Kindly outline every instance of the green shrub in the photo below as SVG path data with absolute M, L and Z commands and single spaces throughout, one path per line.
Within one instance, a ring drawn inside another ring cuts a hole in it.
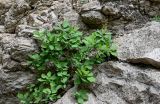
M 93 84 L 96 80 L 92 71 L 93 65 L 98 64 L 104 61 L 106 57 L 110 57 L 110 55 L 116 56 L 117 54 L 116 49 L 116 45 L 112 42 L 110 33 L 103 30 L 98 30 L 90 35 L 88 36 L 84 35 L 78 31 L 78 28 L 70 26 L 68 22 L 64 20 L 64 22 L 58 25 L 51 32 L 47 31 L 48 30 L 35 32 L 34 37 L 38 42 L 40 44 L 40 48 L 39 52 L 34 54 L 30 56 L 29 65 L 33 71 L 37 72 L 37 81 L 33 84 L 30 85 L 25 93 L 19 93 L 18 96 L 22 104 L 46 104 L 53 101 L 53 102 L 60 98 L 65 92 L 70 85 L 74 85 L 77 91 L 73 93 L 78 103 L 78 104 L 82 104 L 88 99 L 87 94 L 88 91 L 81 86 L 88 84 Z

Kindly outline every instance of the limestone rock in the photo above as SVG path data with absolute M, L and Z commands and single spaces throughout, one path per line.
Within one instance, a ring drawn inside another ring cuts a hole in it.
M 17 98 L 15 97 L 17 92 L 21 90 L 25 89 L 28 84 L 33 82 L 35 78 L 35 75 L 24 70 L 28 68 L 27 65 L 27 63 L 26 63 L 29 53 L 36 51 L 37 50 L 36 46 L 37 47 L 32 39 L 30 39 L 22 37 L 16 37 L 16 34 L 10 34 L 2 33 L 4 34 L 0 34 L 0 73 L 0 84 L 1 82 L 0 89 L 0 103 L 5 104 L 17 104 L 18 102 Z
M 0 84 L 1 82 L 0 89 L 0 103 L 3 104 L 18 104 L 18 100 L 16 96 L 15 98 L 16 93 L 21 90 L 25 88 L 26 88 L 26 87 L 29 83 L 33 82 L 33 81 L 35 78 L 33 74 L 26 72 L 20 72 L 22 71 L 16 72 L 9 72 L 5 73 L 4 71 L 5 71 L 4 69 L 0 68 Z
M 0 34 L 0 39 L 1 37 L 0 43 L 2 47 L 2 59 L 3 67 L 7 68 L 8 70 L 12 70 L 13 67 L 15 70 L 17 66 L 17 69 L 21 69 L 18 67 L 24 68 L 26 65 L 26 59 L 27 59 L 29 54 L 35 52 L 37 49 L 37 47 L 33 40 L 31 39 L 26 38 L 22 37 L 16 37 L 15 34 Z M 17 62 L 14 62 L 15 61 Z
M 4 76 L 2 77 L 0 77 L 1 81 L 2 83 L 3 81 L 3 85 L 0 86 L 0 95 L 10 93 L 10 92 L 15 93 L 19 90 L 21 90 L 26 87 L 27 84 L 33 82 L 34 78 L 34 75 L 30 73 L 20 72 L 21 71 L 17 72 L 13 72 L 5 73 L 0 73 L 0 76 Z M 3 69 L 0 70 L 4 71 Z
M 77 104 L 73 96 L 73 94 L 74 88 L 70 88 L 72 89 L 68 90 L 64 96 L 56 102 L 52 104 Z M 84 103 L 87 104 L 101 104 L 103 103 L 98 103 L 96 97 L 91 93 L 87 96 L 89 96 L 88 101 Z
M 28 54 L 31 54 L 32 53 L 36 50 L 36 46 L 33 40 L 21 37 L 17 38 L 14 39 L 16 40 L 15 43 L 12 44 L 17 44 L 10 48 L 12 49 L 10 51 L 12 59 L 22 62 L 26 60 L 28 57 L 27 53 Z
M 159 68 L 160 66 L 159 61 L 160 63 L 160 54 L 159 50 L 160 46 L 160 23 L 158 22 L 150 22 L 142 28 L 140 29 L 134 30 L 127 34 L 119 38 L 115 39 L 115 41 L 118 45 L 118 58 L 122 60 L 128 60 L 130 62 L 137 63 L 141 63 L 150 64 L 154 66 Z
M 28 14 L 29 15 L 24 18 L 25 23 L 21 23 L 21 25 L 18 25 L 16 29 L 16 34 L 17 32 L 18 36 L 23 36 L 27 37 L 28 35 L 32 37 L 33 31 L 38 30 L 47 29 L 52 30 L 52 27 L 58 22 L 64 20 L 68 20 L 72 25 L 80 27 L 82 29 L 84 29 L 86 27 L 80 18 L 79 14 L 76 11 L 72 10 L 71 5 L 69 1 L 45 1 L 40 4 L 37 4 L 38 8 L 34 11 Z M 48 7 L 45 5 L 50 5 L 50 7 Z M 51 4 L 48 3 L 51 2 Z M 43 4 L 44 6 L 42 6 Z
M 95 6 L 93 8 L 95 8 L 96 7 L 97 8 L 97 6 L 96 6 L 97 4 L 98 3 L 99 6 L 98 0 L 74 0 L 72 1 L 72 5 L 74 10 L 75 9 L 78 13 L 81 12 L 82 8 L 84 9 L 84 6 L 87 9 L 87 8 L 92 8 L 92 7 L 87 7 L 87 4 L 88 6 Z M 98 8 L 100 8 L 98 7 Z M 96 4 L 96 5 L 95 4 Z
M 14 0 L 0 0 L 0 8 L 3 9 L 5 8 L 3 7 L 10 7 L 12 3 Z
M 160 68 L 160 48 L 156 48 L 152 50 L 152 51 L 145 54 L 143 54 L 145 55 L 139 58 L 127 59 L 130 61 L 134 63 L 141 63 L 150 64 L 158 68 Z
M 4 33 L 5 31 L 5 27 L 2 25 L 0 25 L 0 33 Z
M 99 28 L 103 26 L 105 24 L 106 20 L 105 16 L 101 13 L 97 11 L 87 11 L 89 12 L 85 12 L 81 14 L 82 21 L 87 25 L 92 28 Z
M 14 97 L 16 96 L 10 94 L 10 95 L 1 96 L 0 99 L 0 103 L 3 104 L 18 104 L 19 102 L 20 101 L 16 98 L 18 97 Z
M 150 1 L 156 2 L 160 2 L 159 0 L 152 0 Z
M 28 3 L 24 0 L 15 0 L 14 4 L 12 4 L 11 8 L 9 10 L 5 15 L 5 25 L 4 23 L 7 32 L 14 33 L 15 31 L 16 26 L 18 25 L 20 20 L 26 15 L 27 11 L 31 9 Z
M 107 62 L 100 65 L 98 69 L 99 69 L 97 73 L 96 74 L 97 80 L 95 85 L 91 87 L 93 88 L 92 89 L 95 94 L 97 99 L 103 101 L 104 103 L 105 104 L 158 104 L 160 100 L 160 92 L 159 90 L 160 86 L 160 82 L 159 80 L 160 76 L 160 72 L 154 69 L 150 68 L 135 66 L 125 63 L 120 62 L 116 62 L 110 61 L 111 62 Z M 152 99 L 150 99 L 152 95 L 153 96 L 155 97 Z
M 63 16 L 63 18 L 64 20 L 68 20 L 70 24 L 77 27 L 81 29 L 86 29 L 86 25 L 82 22 L 82 19 L 81 19 L 79 14 L 74 11 L 72 11 L 65 13 Z
M 139 12 L 139 8 L 138 6 L 140 5 L 138 1 L 132 0 L 127 1 L 123 1 L 115 0 L 117 1 L 107 0 L 108 1 L 104 0 L 105 1 L 101 2 L 102 7 L 101 11 L 105 16 L 108 20 L 106 26 L 107 24 L 107 28 L 112 31 L 113 34 L 123 34 L 125 30 L 126 31 L 133 30 L 134 28 L 138 28 L 141 27 L 142 24 L 146 23 L 147 20 L 148 22 L 148 17 L 144 16 L 140 10 Z
M 92 11 L 101 11 L 101 7 L 102 8 L 99 1 L 95 0 L 97 1 L 94 1 L 87 3 L 83 5 L 82 4 L 81 11 L 82 12 L 94 10 Z
M 16 32 L 17 36 L 20 37 L 24 37 L 28 38 L 32 36 L 33 36 L 33 32 L 37 31 L 43 28 L 28 26 L 30 25 L 18 25 L 15 32 Z
M 7 12 L 12 5 L 14 0 L 0 0 L 0 25 L 4 24 L 5 13 Z
M 70 23 L 79 27 L 88 31 L 88 27 L 98 29 L 107 23 L 107 27 L 116 34 L 122 33 L 122 36 L 117 38 L 114 40 L 118 45 L 118 58 L 132 63 L 137 63 L 150 64 L 160 69 L 160 23 L 154 22 L 149 23 L 142 28 L 139 28 L 151 18 L 157 15 L 160 15 L 160 5 L 159 0 L 85 0 L 83 3 L 83 0 L 0 0 L 0 104 L 19 104 L 16 94 L 19 91 L 25 89 L 28 84 L 34 82 L 35 75 L 27 71 L 28 67 L 25 60 L 28 58 L 28 54 L 37 51 L 37 46 L 32 38 L 34 31 L 38 30 L 47 29 L 51 30 L 56 23 L 65 19 L 69 20 Z M 93 91 L 89 95 L 89 101 L 85 104 L 159 104 L 160 100 L 160 72 L 152 67 L 150 69 L 148 65 L 138 66 L 134 66 L 130 64 L 116 61 L 117 62 L 109 62 L 101 64 L 95 73 L 97 81 L 94 85 L 89 88 Z M 76 103 L 71 94 L 72 88 L 60 99 L 54 104 L 74 104 Z M 14 33 L 10 34 L 4 32 Z
M 102 9 L 102 13 L 103 13 L 107 16 L 112 16 L 112 18 L 119 18 L 121 16 L 120 12 L 118 8 L 114 8 L 116 7 L 112 5 L 105 5 Z
M 52 12 L 52 10 L 48 8 L 43 8 L 45 9 L 38 10 L 28 15 L 27 19 L 27 23 L 28 25 L 33 27 L 44 28 L 50 30 L 51 30 L 54 25 L 58 22 L 58 19 L 54 12 L 53 10 Z
M 35 3 L 36 3 L 40 0 L 28 0 L 28 2 L 30 5 L 31 6 L 35 5 Z
M 54 11 L 54 13 L 58 16 L 60 17 L 58 18 L 62 18 L 63 17 L 63 13 L 64 14 L 71 11 L 72 10 L 70 2 L 67 2 L 69 0 L 66 0 L 66 3 L 65 1 L 62 2 L 56 1 L 55 0 L 50 8 Z
M 84 104 L 158 104 L 160 100 L 160 92 L 159 90 L 160 86 L 160 82 L 159 80 L 160 76 L 160 72 L 155 69 L 137 66 L 134 66 L 130 64 L 116 61 L 115 62 L 111 61 L 99 65 L 98 69 L 95 70 L 96 79 L 97 79 L 96 83 L 94 84 L 90 87 L 93 92 L 89 94 L 89 100 Z M 60 99 L 55 103 L 52 104 L 66 104 L 64 103 L 71 104 L 77 104 L 74 99 L 72 95 L 72 93 L 74 90 L 74 88 L 72 88 Z

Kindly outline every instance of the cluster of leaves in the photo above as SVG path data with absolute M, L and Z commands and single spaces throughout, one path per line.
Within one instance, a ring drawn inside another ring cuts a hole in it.
M 116 50 L 116 45 L 112 42 L 110 33 L 103 30 L 98 30 L 90 35 L 86 36 L 82 34 L 83 33 L 78 31 L 78 28 L 70 26 L 68 22 L 64 20 L 64 22 L 59 24 L 55 27 L 53 31 L 50 32 L 45 30 L 46 31 L 39 31 L 34 34 L 35 39 L 40 43 L 40 50 L 39 52 L 32 55 L 31 54 L 29 64 L 31 67 L 31 69 L 36 71 L 37 75 L 37 81 L 35 84 L 31 84 L 28 88 L 28 91 L 24 93 L 19 93 L 18 96 L 19 99 L 22 104 L 46 104 L 50 102 L 55 101 L 60 98 L 61 95 L 63 95 L 68 86 L 72 83 L 77 87 L 76 91 L 74 95 L 78 103 L 79 104 L 83 104 L 88 98 L 87 93 L 88 91 L 79 87 L 84 85 L 94 83 L 96 80 L 92 71 L 94 63 L 95 64 L 97 64 L 103 62 L 106 56 L 110 56 L 111 55 L 115 56 L 117 55 Z

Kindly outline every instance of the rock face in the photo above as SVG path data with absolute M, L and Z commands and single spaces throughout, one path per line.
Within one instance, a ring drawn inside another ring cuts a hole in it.
M 32 37 L 34 31 L 38 30 L 47 29 L 52 30 L 52 28 L 56 23 L 65 19 L 69 21 L 72 25 L 77 26 L 82 30 L 88 33 L 92 28 L 96 29 L 101 27 L 105 28 L 107 27 L 114 35 L 115 33 L 114 40 L 118 45 L 118 57 L 119 61 L 113 61 L 101 64 L 95 71 L 97 82 L 89 88 L 93 91 L 89 95 L 89 100 L 85 104 L 160 104 L 160 71 L 155 69 L 160 67 L 160 22 L 150 22 L 151 18 L 160 15 L 160 4 L 159 0 L 84 0 L 86 1 L 80 0 L 0 0 L 0 104 L 18 104 L 19 102 L 16 96 L 17 92 L 25 89 L 28 84 L 34 82 L 35 74 L 27 71 L 28 67 L 26 62 L 29 54 L 37 51 L 38 49 L 36 43 Z M 54 104 L 76 104 L 75 100 L 71 97 L 71 93 L 74 88 L 72 88 L 60 99 Z M 136 63 L 136 65 L 132 65 L 131 63 Z
M 96 69 L 96 76 L 97 80 L 95 84 L 91 87 L 92 92 L 93 93 L 89 94 L 89 100 L 84 104 L 159 104 L 160 100 L 160 90 L 159 92 L 160 86 L 160 82 L 159 77 L 160 79 L 160 73 L 159 71 L 152 68 L 148 68 L 139 66 L 134 66 L 130 64 L 116 61 L 117 62 L 110 61 L 99 65 L 98 69 Z M 53 104 L 75 104 L 75 102 L 72 96 L 72 90 L 74 89 L 70 89 L 60 100 Z
M 160 77 L 160 72 L 152 68 L 148 68 L 144 67 L 134 66 L 127 63 L 119 62 L 114 62 L 110 61 L 112 62 L 103 63 L 103 64 L 99 66 L 97 74 L 97 81 L 95 85 L 95 86 L 92 87 L 93 91 L 97 97 L 97 99 L 103 102 L 105 103 L 103 104 L 158 104 L 160 101 L 160 91 L 159 93 L 160 83 L 159 79 Z
M 11 6 L 13 2 L 13 0 L 0 0 L 0 25 L 4 24 L 5 13 L 8 11 Z
M 115 41 L 118 45 L 118 58 L 122 60 L 126 60 L 130 62 L 137 63 L 141 63 L 150 64 L 156 67 L 160 68 L 160 34 L 160 23 L 158 22 L 151 22 L 147 24 L 143 27 L 143 28 L 131 31 L 129 34 L 125 34 L 125 35 L 119 38 L 115 39 Z
M 30 39 L 22 37 L 16 37 L 16 35 L 14 34 L 10 34 L 2 33 L 4 34 L 0 34 L 0 84 L 1 82 L 0 89 L 0 104 L 9 104 L 12 102 L 13 104 L 17 104 L 18 102 L 16 96 L 15 96 L 17 92 L 25 88 L 27 84 L 33 82 L 35 75 L 29 72 L 25 72 L 26 67 L 27 68 L 26 64 L 27 66 L 26 60 L 28 56 L 28 53 L 34 52 L 36 50 L 36 46 L 37 47 L 32 39 Z
M 66 94 L 60 99 L 55 103 L 52 104 L 76 104 L 76 102 L 74 98 L 73 99 L 73 94 L 72 94 L 74 90 L 74 88 L 70 88 L 72 89 L 68 90 Z M 90 93 L 88 96 L 89 97 L 87 102 L 84 103 L 87 104 L 101 104 L 96 102 L 98 101 L 94 95 Z
M 104 15 L 99 12 L 95 11 L 90 11 L 86 12 L 81 15 L 83 22 L 89 26 L 89 27 L 94 28 L 101 28 L 105 22 L 105 20 L 106 20 Z
M 6 14 L 4 15 L 6 15 L 5 18 L 5 27 L 7 32 L 14 33 L 15 31 L 15 26 L 17 26 L 18 25 L 20 20 L 26 15 L 26 13 L 30 8 L 29 4 L 24 0 L 15 0 L 13 4 Z

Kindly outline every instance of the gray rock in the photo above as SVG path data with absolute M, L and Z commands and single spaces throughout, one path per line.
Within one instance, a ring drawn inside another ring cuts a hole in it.
M 19 104 L 19 99 L 18 101 L 17 97 L 14 97 L 16 96 L 9 94 L 11 95 L 1 96 L 0 99 L 0 104 Z
M 52 27 L 59 21 L 66 19 L 68 20 L 74 25 L 80 24 L 80 27 L 85 27 L 83 23 L 79 18 L 79 14 L 72 10 L 71 5 L 69 1 L 55 1 L 49 0 L 51 1 L 47 1 L 41 2 L 35 6 L 39 7 L 31 13 L 30 13 L 24 18 L 25 24 L 24 23 L 20 23 L 23 25 L 17 26 L 16 31 L 16 32 L 18 35 L 19 36 L 24 36 L 32 35 L 33 31 L 37 30 L 46 29 L 52 30 Z M 50 7 L 49 7 L 45 5 L 50 5 Z M 25 25 L 27 26 L 24 26 Z
M 123 1 L 115 0 L 117 1 L 108 0 L 106 1 L 101 3 L 102 7 L 101 13 L 102 12 L 108 20 L 107 24 L 106 25 L 108 29 L 112 31 L 113 34 L 122 34 L 126 31 L 133 30 L 133 29 L 141 27 L 142 24 L 146 23 L 147 20 L 148 22 L 148 17 L 144 16 L 140 10 L 139 12 L 139 2 L 133 0 L 127 1 Z
M 92 7 L 87 7 L 87 5 L 89 6 L 90 5 L 91 6 L 91 5 L 97 8 L 97 6 L 96 7 L 97 3 L 96 2 L 98 2 L 98 0 L 74 0 L 72 1 L 72 5 L 74 10 L 75 9 L 78 13 L 81 12 L 81 10 L 85 4 L 86 5 L 85 7 L 87 9 L 87 8 L 92 8 Z M 95 5 L 96 4 L 96 5 Z
M 81 14 L 82 21 L 87 25 L 92 28 L 100 28 L 104 25 L 107 20 L 103 14 L 97 11 L 87 11 L 89 12 L 85 12 Z
M 54 12 L 57 16 L 59 16 L 58 20 L 59 19 L 63 17 L 63 13 L 64 14 L 71 11 L 72 10 L 71 3 L 67 0 L 65 1 L 61 0 L 64 2 L 54 1 L 53 3 L 51 7 L 50 7 Z
M 74 11 L 72 11 L 65 13 L 63 16 L 63 18 L 64 20 L 68 20 L 71 25 L 74 26 L 75 26 L 81 29 L 86 29 L 86 26 L 82 21 L 79 14 Z
M 21 90 L 25 89 L 28 84 L 33 82 L 35 78 L 35 75 L 29 72 L 25 71 L 25 69 L 28 69 L 27 63 L 26 63 L 29 53 L 36 51 L 37 50 L 36 46 L 37 47 L 32 39 L 30 39 L 22 37 L 16 37 L 16 34 L 10 34 L 2 33 L 4 34 L 0 34 L 0 73 L 0 84 L 1 82 L 0 89 L 0 103 L 5 104 L 18 104 L 18 101 L 16 97 L 16 93 Z
M 69 90 L 68 90 L 64 96 L 56 102 L 54 103 L 51 104 L 77 104 L 73 96 L 73 91 L 76 89 L 72 88 Z M 84 103 L 87 104 L 104 104 L 102 103 L 98 103 L 96 97 L 91 93 L 87 96 L 89 96 L 88 101 Z
M 119 18 L 121 15 L 119 10 L 121 10 L 119 8 L 115 8 L 115 6 L 111 5 L 105 5 L 102 9 L 102 13 L 103 13 L 107 16 L 112 16 L 112 18 Z
M 5 31 L 5 27 L 2 25 L 0 25 L 0 33 L 4 33 Z
M 30 5 L 31 6 L 35 5 L 35 3 L 36 3 L 40 0 L 28 0 L 28 2 Z
M 158 104 L 160 100 L 160 91 L 158 91 L 160 87 L 160 82 L 159 80 L 160 76 L 160 72 L 154 69 L 130 65 L 130 64 L 120 62 L 116 62 L 110 61 L 111 62 L 104 63 L 99 66 L 98 71 L 96 74 L 96 78 L 97 78 L 96 84 L 91 88 L 95 94 L 97 99 L 102 101 L 106 103 L 103 104 Z M 150 99 L 153 94 L 155 99 Z M 157 85 L 159 86 L 154 86 Z
M 28 54 L 29 54 L 33 53 L 36 49 L 36 45 L 32 39 L 22 38 L 24 37 L 18 37 L 20 38 L 15 38 L 15 40 L 13 44 L 14 44 L 13 48 L 12 46 L 10 51 L 11 57 L 13 60 L 18 60 L 16 61 L 22 62 L 26 61 L 27 57 L 28 59 Z
M 87 3 L 83 5 L 82 4 L 81 11 L 82 12 L 94 10 L 92 11 L 101 11 L 101 7 L 102 8 L 99 1 L 95 0 L 97 1 L 94 1 Z
M 96 79 L 97 79 L 96 83 L 91 86 L 90 87 L 90 88 L 93 92 L 89 94 L 89 100 L 84 104 L 158 104 L 160 100 L 160 90 L 159 92 L 160 86 L 160 79 L 159 81 L 160 76 L 160 72 L 154 69 L 137 66 L 129 65 L 131 64 L 115 61 L 116 62 L 110 61 L 99 65 L 99 66 L 95 71 Z M 74 88 L 72 88 L 60 99 L 55 103 L 52 104 L 66 104 L 64 103 L 71 104 L 76 104 L 72 94 L 74 90 Z
M 4 23 L 4 21 L 5 15 L 4 15 L 9 9 L 11 7 L 14 0 L 0 0 L 0 25 L 3 25 Z
M 0 43 L 2 47 L 2 60 L 1 60 L 3 64 L 3 67 L 9 69 L 7 70 L 12 70 L 12 71 L 16 69 L 17 71 L 17 69 L 22 70 L 25 66 L 26 68 L 26 60 L 28 59 L 28 55 L 31 53 L 35 52 L 37 49 L 37 47 L 33 40 L 34 39 L 30 39 L 22 37 L 16 37 L 15 34 L 0 34 Z
M 27 25 L 18 25 L 15 32 L 16 32 L 17 36 L 20 37 L 27 37 L 25 38 L 29 37 L 28 38 L 33 36 L 33 34 L 34 32 L 39 30 L 43 28 L 29 26 Z
M 159 68 L 160 66 L 160 48 L 160 33 L 160 23 L 158 22 L 151 22 L 147 24 L 146 24 L 143 28 L 131 31 L 130 33 L 126 34 L 123 36 L 119 38 L 115 39 L 115 41 L 118 45 L 118 58 L 122 60 L 126 60 L 133 63 L 139 63 L 150 64 L 154 66 Z
M 153 49 L 153 50 L 149 52 L 144 54 L 143 56 L 137 58 L 127 59 L 130 61 L 134 63 L 141 63 L 150 64 L 158 68 L 160 68 L 160 48 L 157 48 Z
M 28 15 L 27 20 L 28 25 L 34 27 L 44 28 L 50 30 L 51 30 L 54 24 L 58 22 L 58 19 L 53 10 L 52 10 L 48 8 L 45 8 L 41 10 L 38 10 Z
M 4 73 L 6 72 L 1 72 L 2 71 L 6 71 L 1 68 L 0 69 L 1 70 L 0 73 L 0 83 L 4 83 L 0 85 L 0 103 L 3 104 L 18 104 L 18 100 L 16 96 L 15 98 L 16 93 L 21 90 L 26 88 L 26 87 L 29 83 L 33 83 L 33 82 L 35 78 L 36 77 L 32 74 L 27 72 L 10 72 Z
M 154 17 L 156 15 L 160 15 L 160 5 L 159 0 L 97 0 L 86 0 L 83 2 L 80 0 L 0 0 L 0 104 L 17 104 L 19 103 L 16 96 L 17 92 L 24 89 L 28 84 L 33 82 L 35 75 L 24 70 L 29 68 L 26 63 L 27 55 L 30 53 L 37 51 L 37 46 L 34 41 L 31 37 L 32 37 L 34 31 L 37 30 L 47 29 L 51 30 L 56 23 L 65 19 L 69 20 L 73 25 L 78 25 L 82 29 L 87 29 L 83 22 L 92 28 L 100 28 L 108 22 L 107 27 L 110 29 L 115 30 L 115 34 L 124 33 L 126 34 L 114 40 L 118 45 L 118 59 L 127 61 L 134 63 L 141 63 L 150 64 L 160 69 L 160 41 L 159 43 L 160 37 L 159 35 L 160 31 L 160 23 L 154 22 L 149 23 L 140 29 L 134 29 L 142 25 L 142 23 L 146 23 L 150 17 Z M 146 66 L 134 66 L 126 63 L 116 62 L 108 62 L 100 65 L 96 73 L 97 82 L 91 87 L 92 93 L 89 94 L 89 100 L 86 104 L 159 104 L 160 100 L 160 75 L 159 71 L 152 68 L 148 68 L 146 64 Z M 58 100 L 55 104 L 74 104 L 76 103 L 74 99 L 71 94 L 73 89 L 70 89 L 62 98 Z M 9 32 L 15 34 L 7 34 L 3 32 Z M 133 31 L 128 31 L 133 29 Z
M 152 0 L 150 1 L 156 2 L 160 2 L 160 0 Z
M 4 9 L 4 7 L 10 7 L 14 0 L 0 0 L 0 8 Z
M 2 77 L 0 77 L 1 81 L 2 83 L 3 81 L 3 85 L 1 85 L 0 90 L 0 95 L 9 93 L 13 93 L 13 94 L 17 92 L 18 90 L 22 90 L 22 89 L 26 88 L 26 85 L 32 82 L 33 82 L 34 78 L 35 79 L 34 75 L 28 72 L 22 72 L 18 71 L 16 72 L 0 73 L 0 76 L 4 76 Z M 6 71 L 2 69 L 0 69 L 3 71 Z
M 9 10 L 5 15 L 5 23 L 4 23 L 6 31 L 12 33 L 16 32 L 15 31 L 16 26 L 17 26 L 22 18 L 26 15 L 27 11 L 31 9 L 28 3 L 24 0 L 15 0 L 15 2 L 14 2 Z

